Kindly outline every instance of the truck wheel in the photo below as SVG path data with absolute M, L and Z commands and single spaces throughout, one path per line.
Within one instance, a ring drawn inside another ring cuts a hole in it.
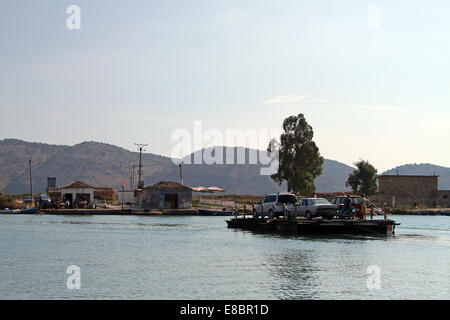
M 306 213 L 306 217 L 308 220 L 312 220 L 312 215 L 310 211 L 307 211 Z

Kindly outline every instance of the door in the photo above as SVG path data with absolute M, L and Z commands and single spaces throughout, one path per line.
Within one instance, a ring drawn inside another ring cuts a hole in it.
M 276 198 L 275 194 L 270 196 L 266 196 L 263 205 L 264 215 L 269 215 L 269 211 L 274 209 L 272 208 Z
M 165 208 L 172 209 L 178 209 L 178 194 L 166 194 L 165 197 Z
M 307 199 L 303 199 L 301 202 L 301 204 L 299 208 L 300 214 L 303 216 L 305 216 L 305 214 L 309 207 L 308 205 L 308 201 Z
M 262 214 L 263 217 L 264 215 L 262 209 L 263 211 L 263 205 L 265 197 L 264 197 L 262 198 L 261 198 L 257 204 L 255 204 L 254 208 L 257 214 Z

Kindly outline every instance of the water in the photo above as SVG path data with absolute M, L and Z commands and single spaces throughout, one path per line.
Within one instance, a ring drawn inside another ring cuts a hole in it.
M 98 216 L 72 216 L 0 215 L 0 299 L 450 299 L 450 217 L 438 216 L 394 216 L 402 225 L 397 227 L 395 236 L 290 237 L 256 234 L 246 231 L 227 229 L 224 217 Z M 78 265 L 81 271 L 81 290 L 68 290 L 66 268 L 71 265 Z M 381 272 L 379 289 L 369 289 L 367 267 L 377 265 Z

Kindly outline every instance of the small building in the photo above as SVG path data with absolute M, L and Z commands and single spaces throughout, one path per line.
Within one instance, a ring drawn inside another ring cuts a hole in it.
M 75 181 L 63 187 L 46 188 L 47 193 L 53 202 L 64 202 L 69 201 L 72 208 L 82 201 L 87 201 L 88 205 L 94 204 L 96 200 L 103 201 L 110 200 L 114 200 L 115 198 L 114 188 L 106 187 L 94 187 L 80 181 Z
M 130 190 L 129 189 L 125 190 L 118 190 L 117 193 L 118 200 L 119 204 L 135 204 L 135 201 L 136 199 L 134 190 Z
M 175 182 L 167 181 L 162 181 L 154 185 L 144 188 L 142 192 L 141 203 L 141 207 L 144 209 L 192 209 L 192 188 Z
M 435 206 L 446 206 L 450 205 L 450 202 L 448 198 L 449 191 L 443 190 L 438 190 L 438 180 L 439 176 L 435 175 L 382 175 L 378 177 L 379 193 L 373 198 L 392 207 L 405 205 L 412 206 L 416 205 Z

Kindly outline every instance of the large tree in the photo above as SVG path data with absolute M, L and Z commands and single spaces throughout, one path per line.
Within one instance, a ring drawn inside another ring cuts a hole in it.
M 354 193 L 363 193 L 367 195 L 373 194 L 376 191 L 377 187 L 376 181 L 378 176 L 377 173 L 377 169 L 367 161 L 361 160 L 353 164 L 358 168 L 352 172 L 354 173 L 349 174 L 349 177 L 346 183 L 347 188 L 349 185 Z
M 270 177 L 279 184 L 287 180 L 288 191 L 303 195 L 312 195 L 315 190 L 314 182 L 316 177 L 322 173 L 323 158 L 320 154 L 318 148 L 313 140 L 313 129 L 307 122 L 303 114 L 296 116 L 291 116 L 285 119 L 283 123 L 283 127 L 284 133 L 280 136 L 279 151 L 279 163 L 278 172 Z

